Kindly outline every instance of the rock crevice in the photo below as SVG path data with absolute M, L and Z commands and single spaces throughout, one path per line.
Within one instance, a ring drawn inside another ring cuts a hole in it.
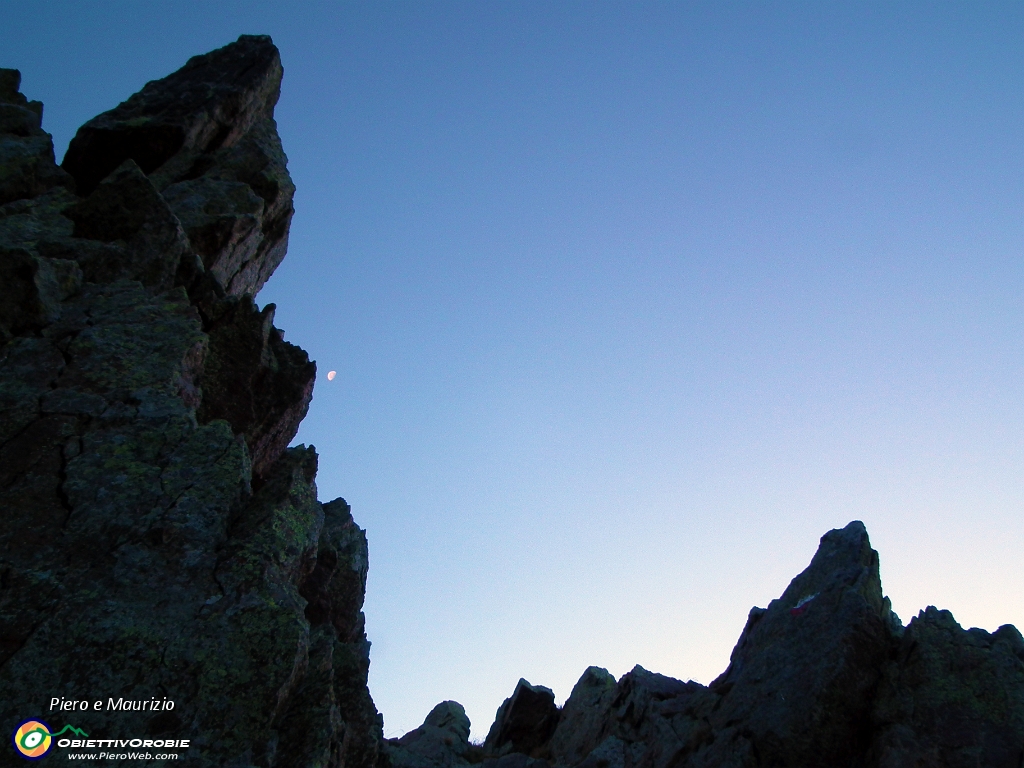
M 316 366 L 274 326 L 274 305 L 259 308 L 254 298 L 286 253 L 294 190 L 273 117 L 284 70 L 269 37 L 243 36 L 237 42 L 199 57 L 81 127 L 59 168 L 42 124 L 42 105 L 21 95 L 19 72 L 0 69 L 0 510 L 0 726 L 10 733 L 28 716 L 46 716 L 48 700 L 173 700 L 173 710 L 91 708 L 75 712 L 74 726 L 99 739 L 154 737 L 190 740 L 180 760 L 195 766 L 379 768 L 747 768 L 775 766 L 849 768 L 1020 768 L 1024 763 L 1024 637 L 1009 624 L 992 633 L 960 627 L 948 612 L 929 607 L 904 628 L 882 592 L 878 556 L 859 521 L 825 534 L 809 566 L 766 608 L 752 608 L 725 672 L 708 686 L 635 668 L 618 680 L 599 667 L 588 667 L 561 708 L 551 690 L 522 679 L 500 708 L 483 744 L 469 742 L 470 722 L 458 702 L 441 702 L 418 729 L 388 742 L 366 684 L 370 654 L 362 610 L 368 564 L 367 540 L 344 500 L 317 501 L 315 449 L 290 446 L 312 397 Z
M 0 505 L 6 520 L 0 535 L 0 725 L 10 733 L 27 715 L 45 716 L 50 696 L 79 700 L 172 700 L 174 711 L 90 709 L 76 712 L 73 724 L 96 738 L 159 737 L 191 740 L 181 760 L 205 766 L 383 766 L 381 720 L 365 687 L 370 655 L 362 614 L 367 558 L 366 541 L 343 500 L 322 504 L 316 498 L 314 449 L 290 446 L 311 399 L 316 366 L 273 325 L 274 307 L 258 308 L 253 297 L 285 256 L 294 190 L 272 116 L 283 72 L 277 50 L 268 37 L 247 37 L 190 62 L 79 129 L 61 168 L 54 163 L 52 143 L 41 127 L 42 106 L 19 94 L 19 73 L 0 69 Z

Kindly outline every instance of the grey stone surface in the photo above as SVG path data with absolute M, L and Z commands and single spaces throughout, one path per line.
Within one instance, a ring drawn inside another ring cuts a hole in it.
M 566 765 L 576 765 L 595 749 L 605 735 L 612 704 L 616 694 L 616 680 L 606 669 L 589 666 L 574 687 L 562 710 L 559 722 L 550 742 L 550 751 L 555 762 Z
M 367 542 L 343 499 L 321 505 L 315 492 L 316 452 L 303 446 L 288 448 L 312 395 L 315 366 L 273 326 L 273 306 L 259 311 L 251 297 L 284 255 L 293 192 L 272 118 L 282 68 L 270 38 L 245 38 L 200 58 L 82 128 L 66 161 L 80 183 L 54 165 L 49 137 L 40 130 L 41 106 L 19 95 L 17 72 L 0 70 L 0 511 L 0 727 L 8 733 L 27 715 L 44 715 L 49 697 L 174 701 L 170 711 L 77 711 L 72 723 L 95 738 L 157 737 L 192 740 L 177 762 L 199 766 L 385 766 L 381 721 L 366 686 L 370 655 L 362 609 L 368 563 Z M 224 223 L 228 237 L 205 236 Z M 0 764 L 21 759 L 4 749 Z
M 769 607 L 752 609 L 726 671 L 709 686 L 677 680 L 636 667 L 616 682 L 603 668 L 587 668 L 561 710 L 553 734 L 545 740 L 546 726 L 523 729 L 530 738 L 494 738 L 510 726 L 513 697 L 502 704 L 480 757 L 488 768 L 551 765 L 567 768 L 747 768 L 795 766 L 841 768 L 963 768 L 971 767 L 1018 768 L 1024 764 L 1024 638 L 1009 624 L 990 634 L 980 629 L 963 630 L 948 612 L 928 607 L 904 629 L 882 594 L 877 553 L 871 548 L 864 525 L 857 521 L 826 534 L 810 564 Z M 392 754 L 393 768 L 406 766 L 403 753 Z
M 387 753 L 392 765 L 413 766 L 420 768 L 443 768 L 468 766 L 470 722 L 463 707 L 456 702 L 448 701 L 439 704 L 429 713 L 421 726 L 398 739 L 388 740 Z
M 210 278 L 230 295 L 256 294 L 285 256 L 295 193 L 273 117 L 283 74 L 279 53 L 268 36 L 242 36 L 236 43 L 192 59 L 176 73 L 148 84 L 125 102 L 82 125 L 70 145 L 62 166 L 75 178 L 80 193 L 93 193 L 109 175 L 129 160 L 147 176 L 173 210 Z

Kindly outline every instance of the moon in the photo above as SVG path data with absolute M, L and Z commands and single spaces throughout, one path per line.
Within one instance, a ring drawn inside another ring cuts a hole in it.
M 335 377 L 337 375 L 336 371 L 333 370 L 328 372 L 327 377 L 328 381 L 332 381 Z

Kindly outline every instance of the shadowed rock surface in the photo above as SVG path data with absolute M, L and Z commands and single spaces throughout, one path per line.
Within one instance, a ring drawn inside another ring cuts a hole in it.
M 130 159 L 150 179 L 173 210 L 209 275 L 221 289 L 235 295 L 256 294 L 286 254 L 294 191 L 273 118 L 283 72 L 277 49 L 266 36 L 242 36 L 235 44 L 191 59 L 181 70 L 161 80 L 148 83 L 138 94 L 79 128 L 61 165 L 74 178 L 80 193 L 90 194 L 117 168 Z
M 447 701 L 439 704 L 429 713 L 422 726 L 391 742 L 392 761 L 403 765 L 428 767 L 440 765 L 447 766 L 468 765 L 470 722 L 463 707 L 456 702 Z
M 1024 638 L 1009 624 L 990 634 L 980 629 L 963 630 L 948 612 L 928 607 L 904 629 L 881 591 L 878 554 L 871 548 L 864 525 L 857 521 L 826 534 L 810 564 L 769 607 L 752 609 L 726 671 L 708 687 L 655 674 L 638 666 L 617 681 L 604 669 L 588 667 L 560 711 L 547 696 L 523 694 L 548 690 L 521 680 L 513 696 L 500 707 L 484 745 L 409 753 L 402 740 L 386 743 L 393 768 L 482 764 L 488 768 L 765 768 L 769 767 L 890 768 L 1020 768 L 1024 763 Z
M 277 50 L 267 37 L 243 36 L 234 44 L 199 57 L 81 128 L 59 169 L 41 124 L 42 106 L 19 93 L 20 74 L 0 69 L 0 511 L 0 727 L 10 733 L 28 716 L 77 727 L 94 739 L 190 739 L 174 763 L 209 767 L 460 768 L 711 768 L 799 767 L 860 768 L 1024 768 L 1024 640 L 1014 627 L 963 630 L 949 613 L 928 607 L 904 629 L 881 590 L 878 559 L 860 522 L 826 533 L 810 564 L 768 608 L 752 608 L 727 670 L 708 687 L 635 668 L 618 680 L 596 666 L 586 670 L 561 709 L 550 689 L 521 680 L 499 709 L 484 744 L 469 743 L 470 722 L 458 702 L 442 702 L 420 728 L 388 742 L 366 685 L 370 657 L 362 608 L 368 564 L 367 541 L 344 500 L 317 501 L 315 450 L 289 447 L 312 396 L 316 366 L 273 325 L 274 306 L 259 308 L 253 297 L 285 255 L 294 190 L 272 116 L 283 74 Z M 69 712 L 50 709 L 52 697 L 102 705 Z M 25 764 L 6 747 L 0 765 Z
M 203 766 L 339 766 L 369 768 L 382 764 L 382 723 L 365 686 L 370 656 L 361 612 L 367 568 L 367 543 L 343 499 L 321 505 L 315 492 L 316 454 L 311 447 L 288 448 L 311 399 L 316 366 L 273 325 L 273 305 L 260 310 L 252 298 L 285 255 L 293 189 L 273 119 L 283 68 L 268 37 L 247 37 L 189 63 L 81 128 L 61 170 L 54 163 L 52 143 L 40 127 L 41 105 L 19 94 L 19 73 L 0 69 L 0 511 L 0 729 L 9 734 L 27 717 L 41 717 L 57 729 L 69 723 L 97 739 L 190 739 L 176 763 Z M 110 709 L 107 700 L 174 702 L 173 709 Z M 51 697 L 90 702 L 87 711 L 51 711 Z M 9 745 L 0 752 L 0 765 L 24 764 Z
M 531 754 L 548 742 L 558 723 L 559 712 L 554 702 L 554 693 L 546 687 L 532 685 L 524 679 L 520 679 L 512 696 L 504 701 L 499 708 L 494 722 L 484 742 L 484 751 L 499 755 L 514 752 Z
M 43 108 L 42 102 L 28 100 L 19 92 L 21 76 L 17 70 L 0 69 L 0 206 L 19 199 L 35 197 L 55 187 L 74 189 L 74 180 L 55 165 L 52 139 L 41 127 Z
M 992 634 L 980 629 L 963 630 L 949 612 L 929 607 L 910 622 L 891 660 L 885 666 L 882 683 L 872 711 L 871 764 L 886 768 L 909 765 L 964 767 L 978 765 L 1010 768 L 1021 765 L 1024 728 L 1024 640 L 1013 625 L 1004 625 Z

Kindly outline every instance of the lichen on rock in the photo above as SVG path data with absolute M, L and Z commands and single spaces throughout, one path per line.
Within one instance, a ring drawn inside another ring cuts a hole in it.
M 74 711 L 73 726 L 97 739 L 188 739 L 176 762 L 212 767 L 435 768 L 751 768 L 767 766 L 854 768 L 1024 766 L 1024 640 L 1015 627 L 964 630 L 948 612 L 929 607 L 904 628 L 882 592 L 878 557 L 859 521 L 825 534 L 811 563 L 768 608 L 753 608 L 724 673 L 707 687 L 635 667 L 618 680 L 599 667 L 587 668 L 562 708 L 551 689 L 520 680 L 481 745 L 469 741 L 470 723 L 462 706 L 449 700 L 432 709 L 421 727 L 388 742 L 368 689 L 369 647 L 362 610 L 368 564 L 367 540 L 343 498 L 321 504 L 316 489 L 317 456 L 313 447 L 289 447 L 312 398 L 316 366 L 274 326 L 274 306 L 259 307 L 254 298 L 286 253 L 294 192 L 273 115 L 284 70 L 269 37 L 242 36 L 237 42 L 199 57 L 81 127 L 59 169 L 42 122 L 42 105 L 21 95 L 19 72 L 0 69 L 0 511 L 0 727 L 11 733 L 27 716 L 46 716 L 50 698 L 101 704 Z M 173 702 L 173 708 L 109 707 L 112 702 Z M 21 759 L 4 750 L 0 764 Z
M 323 506 L 315 494 L 316 452 L 310 447 L 288 448 L 310 403 L 316 366 L 273 325 L 273 306 L 260 310 L 252 298 L 285 255 L 294 192 L 272 115 L 283 75 L 278 52 L 268 37 L 244 36 L 237 42 L 205 55 L 81 127 L 60 169 L 54 164 L 51 139 L 40 129 L 41 106 L 18 93 L 19 73 L 0 69 L 0 503 L 6 522 L 0 533 L 0 725 L 10 733 L 29 714 L 45 716 L 50 697 L 103 703 L 74 713 L 73 725 L 96 738 L 188 739 L 179 759 L 196 766 L 382 766 L 382 722 L 365 687 L 370 654 L 361 611 L 368 558 L 365 538 L 342 499 Z M 107 701 L 173 701 L 173 709 L 109 708 Z

